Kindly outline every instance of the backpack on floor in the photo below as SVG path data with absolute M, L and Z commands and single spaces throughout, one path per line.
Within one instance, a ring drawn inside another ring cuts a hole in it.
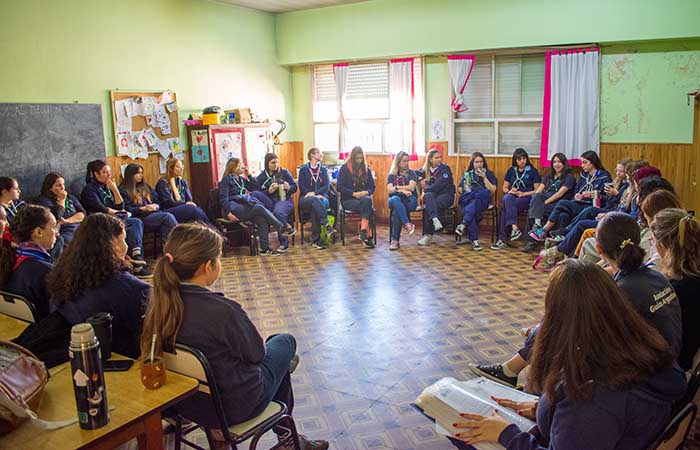
M 329 247 L 332 245 L 332 235 L 327 232 L 325 228 L 326 227 L 321 227 L 320 238 L 321 242 L 324 246 Z M 335 216 L 331 215 L 328 215 L 328 224 L 332 227 L 334 226 L 335 222 Z

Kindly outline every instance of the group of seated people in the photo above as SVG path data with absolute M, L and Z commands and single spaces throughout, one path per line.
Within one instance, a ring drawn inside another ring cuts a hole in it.
M 700 344 L 700 333 L 693 324 L 700 315 L 696 296 L 700 289 L 700 222 L 683 210 L 670 183 L 644 161 L 621 161 L 612 181 L 593 151 L 583 156 L 584 175 L 575 183 L 563 155 L 554 156 L 550 172 L 542 181 L 523 150 L 516 150 L 504 184 L 504 212 L 499 225 L 499 244 L 523 234 L 517 227 L 517 212 L 526 211 L 533 220 L 532 239 L 537 242 L 560 227 L 565 238 L 543 252 L 565 252 L 559 247 L 573 230 L 583 230 L 580 259 L 555 257 L 544 301 L 545 315 L 537 326 L 523 330 L 526 339 L 521 351 L 502 364 L 471 366 L 474 372 L 515 388 L 519 372 L 530 365 L 527 389 L 542 396 L 537 404 L 518 404 L 502 399 L 498 402 L 536 420 L 536 430 L 521 430 L 496 415 L 485 417 L 464 413 L 457 438 L 464 442 L 497 441 L 509 449 L 645 449 L 666 425 L 686 390 L 686 372 L 692 369 Z M 16 340 L 51 365 L 65 361 L 70 327 L 101 311 L 113 315 L 113 351 L 134 358 L 148 353 L 155 333 L 158 355 L 179 343 L 199 349 L 209 360 L 229 423 L 241 423 L 258 415 L 272 399 L 281 400 L 292 412 L 294 400 L 290 374 L 298 361 L 295 337 L 279 333 L 264 340 L 239 303 L 209 289 L 220 276 L 223 238 L 208 224 L 206 216 L 192 201 L 179 160 L 172 160 L 155 190 L 143 182 L 143 169 L 136 165 L 128 166 L 118 189 L 104 160 L 90 162 L 81 201 L 66 193 L 62 176 L 48 175 L 40 204 L 21 202 L 17 180 L 0 178 L 0 287 L 18 291 L 36 305 L 37 318 Z M 309 150 L 309 163 L 301 167 L 298 184 L 272 154 L 265 157 L 266 169 L 253 180 L 239 160 L 230 159 L 219 189 L 222 210 L 229 221 L 251 220 L 260 228 L 272 226 L 280 235 L 280 247 L 287 245 L 291 193 L 300 190 L 299 208 L 312 218 L 312 240 L 322 248 L 321 232 L 331 233 L 328 217 L 329 178 L 318 149 Z M 451 172 L 438 151 L 430 151 L 424 171 L 410 172 L 407 153 L 397 155 L 388 178 L 393 225 L 392 242 L 398 243 L 402 229 L 411 234 L 415 229 L 406 216 L 417 204 L 417 186 L 424 181 L 424 246 L 441 227 L 440 212 L 453 204 L 455 192 Z M 463 218 L 456 232 L 467 234 L 474 245 L 479 217 L 488 207 L 498 182 L 481 154 L 473 156 L 459 186 Z M 371 241 L 369 223 L 374 182 L 361 149 L 354 151 L 339 175 L 338 190 L 346 208 L 361 213 L 361 239 Z M 162 256 L 156 260 L 151 286 L 130 273 L 141 258 L 142 229 L 159 230 L 165 237 Z M 204 424 L 216 424 L 196 395 L 179 406 L 186 417 Z M 302 450 L 327 449 L 329 443 L 301 437 Z M 214 448 L 225 448 L 220 431 L 210 433 Z M 52 254 L 61 236 L 64 244 L 54 265 Z

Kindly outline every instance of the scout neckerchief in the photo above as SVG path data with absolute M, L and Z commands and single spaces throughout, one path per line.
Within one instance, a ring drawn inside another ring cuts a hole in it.
M 524 189 L 526 188 L 525 184 L 524 179 L 526 175 L 530 170 L 531 166 L 527 165 L 523 170 L 521 174 L 517 167 L 518 166 L 513 166 L 515 170 L 515 176 L 516 178 L 513 183 L 513 188 L 517 190 L 520 190 L 520 186 L 523 190 Z
M 184 201 L 185 197 L 184 192 L 184 182 L 182 178 L 178 177 L 176 178 L 175 179 L 175 185 L 177 189 L 181 201 Z
M 309 171 L 312 177 L 311 184 L 316 188 L 318 183 L 320 179 L 320 175 L 321 165 L 322 164 L 318 163 L 316 169 L 311 168 L 311 164 L 309 161 Z
M 102 202 L 106 207 L 108 204 L 108 200 L 114 201 L 114 196 L 111 190 L 101 183 L 95 180 L 97 184 L 98 190 L 100 192 L 102 200 Z
M 261 189 L 263 190 L 270 186 L 271 185 L 271 181 L 278 179 L 281 175 L 281 171 L 279 170 L 272 173 L 272 176 L 266 169 L 264 172 L 267 178 L 266 179 L 262 184 Z M 270 183 L 269 185 L 267 184 Z
M 593 184 L 597 179 L 599 174 L 599 170 L 597 169 L 593 175 L 588 174 L 587 178 L 584 174 L 583 178 L 585 182 L 583 189 L 578 193 L 590 191 L 594 191 L 596 190 L 593 185 Z
M 246 187 L 245 186 L 245 182 L 242 177 L 236 177 L 232 175 L 231 175 L 233 181 L 239 189 L 239 195 L 244 195 L 247 191 Z M 239 183 L 237 179 L 238 178 L 242 181 Z
M 410 179 L 408 179 L 407 175 L 400 174 L 400 171 L 395 177 L 395 186 L 406 186 L 410 183 Z
M 76 208 L 75 208 L 73 203 L 69 196 L 67 196 L 64 203 L 64 208 L 65 212 L 63 217 L 68 218 L 70 217 L 76 213 Z
M 20 244 L 15 253 L 17 257 L 13 269 L 14 272 L 26 259 L 34 259 L 51 264 L 53 263 L 53 259 L 44 249 L 34 242 L 25 242 Z
M 7 211 L 9 216 L 13 218 L 16 216 L 17 212 L 17 205 L 15 205 L 13 200 L 11 200 L 7 205 L 3 205 Z
M 556 176 L 552 182 L 548 189 L 548 192 L 556 192 L 558 191 L 562 181 L 562 179 L 563 173 L 562 175 Z
M 428 184 L 432 184 L 437 180 L 437 176 L 439 172 L 440 167 L 442 163 L 434 168 L 429 168 L 429 180 Z

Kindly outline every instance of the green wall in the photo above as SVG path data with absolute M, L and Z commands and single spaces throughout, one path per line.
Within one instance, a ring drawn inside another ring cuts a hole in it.
M 104 129 L 108 156 L 114 154 L 113 132 L 109 90 L 156 90 L 171 89 L 177 93 L 181 119 L 210 105 L 251 107 L 261 118 L 284 119 L 291 116 L 291 81 L 290 70 L 277 64 L 275 41 L 275 20 L 274 15 L 202 0 L 23 0 L 3 3 L 0 13 L 0 102 L 62 102 L 99 103 L 103 105 Z
M 700 37 L 700 0 L 690 0 L 443 0 L 437 1 L 415 0 L 375 0 L 366 2 L 282 14 L 277 16 L 277 50 L 280 64 L 296 64 L 343 59 L 364 59 L 397 55 L 428 54 L 469 50 L 508 48 L 598 42 L 618 42 Z

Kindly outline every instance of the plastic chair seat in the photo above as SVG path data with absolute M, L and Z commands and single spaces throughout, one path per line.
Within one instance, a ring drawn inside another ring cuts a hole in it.
M 229 427 L 229 432 L 233 435 L 237 437 L 241 436 L 249 432 L 271 418 L 283 412 L 283 408 L 279 403 L 271 402 L 261 414 L 245 422 Z

